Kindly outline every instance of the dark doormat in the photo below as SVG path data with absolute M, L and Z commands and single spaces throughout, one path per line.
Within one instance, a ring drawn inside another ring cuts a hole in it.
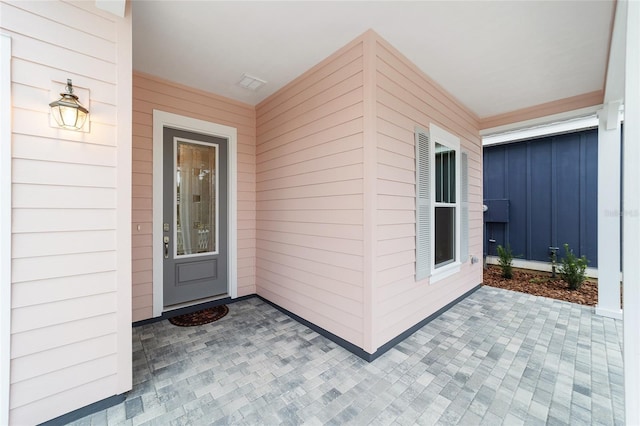
M 229 310 L 226 305 L 220 305 L 214 307 L 205 309 L 191 313 L 176 316 L 169 319 L 169 322 L 177 326 L 185 327 L 202 325 L 216 321 L 225 316 Z

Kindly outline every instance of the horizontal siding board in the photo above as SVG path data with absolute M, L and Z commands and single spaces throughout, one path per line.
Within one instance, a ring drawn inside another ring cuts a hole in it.
M 173 98 L 188 99 L 192 100 L 195 106 L 200 105 L 206 105 L 214 109 L 233 113 L 239 116 L 248 117 L 255 120 L 255 108 L 250 105 L 205 91 L 173 82 L 165 80 L 143 73 L 134 71 L 135 86 L 140 89 L 144 89 L 157 94 L 156 96 L 169 99 Z
M 69 208 L 54 209 L 44 208 L 21 208 L 14 206 L 13 211 L 12 233 L 21 233 L 50 232 L 67 232 L 101 230 L 110 230 L 115 229 L 117 217 L 115 209 Z
M 261 190 L 257 187 L 256 201 L 284 200 L 289 199 L 328 197 L 333 197 L 343 195 L 358 195 L 363 193 L 363 187 L 362 179 L 356 179 L 334 182 L 312 184 L 291 188 L 287 188 L 271 190 Z
M 356 225 L 362 225 L 363 221 L 362 215 L 362 211 L 355 209 L 351 210 L 266 210 L 260 212 L 260 217 L 262 221 L 285 221 L 291 223 L 306 223 L 329 224 Z
M 396 238 L 392 238 L 384 240 L 377 240 L 377 250 L 378 256 L 383 256 L 387 255 L 392 254 L 406 250 L 415 250 L 415 236 L 410 236 L 408 237 Z
M 104 357 L 106 355 L 114 355 L 117 351 L 117 342 L 115 334 L 110 334 L 59 347 L 51 350 L 13 359 L 11 367 L 11 384 L 18 383 L 60 370 L 71 367 L 78 364 Z
M 68 277 L 54 278 L 16 283 L 12 287 L 12 308 L 18 308 L 60 301 L 71 298 L 79 298 L 87 296 L 91 296 L 116 291 L 116 273 L 112 271 Z
M 382 134 L 378 133 L 378 153 L 383 156 L 388 153 L 393 153 L 397 155 L 403 156 L 407 158 L 413 159 L 415 155 L 415 147 L 405 142 L 399 141 L 390 137 L 386 136 Z
M 46 185 L 14 184 L 12 198 L 14 208 L 65 208 L 72 205 L 76 208 L 116 208 L 116 192 L 115 188 L 92 188 L 61 186 Z
M 117 333 L 115 312 L 104 315 L 99 315 L 81 319 L 73 322 L 60 324 L 46 324 L 45 327 L 12 334 L 11 354 L 12 358 L 17 358 L 44 351 L 70 344 L 87 340 L 99 336 Z
M 197 119 L 237 128 L 238 132 L 238 139 L 242 136 L 253 138 L 255 135 L 255 128 L 250 124 L 236 123 L 230 116 L 220 117 L 216 115 L 216 110 L 212 108 L 205 108 L 184 102 L 178 105 L 174 104 L 173 99 L 164 99 L 142 100 L 135 97 L 137 92 L 137 87 L 134 82 L 134 88 L 133 111 L 140 112 L 148 112 L 155 109 L 174 114 L 186 116 Z
M 391 210 L 395 209 L 400 210 L 410 210 L 415 211 L 415 197 L 390 195 L 378 195 L 377 200 L 378 208 L 382 210 Z
M 401 149 L 406 156 L 411 158 L 415 155 L 414 146 L 410 141 L 414 139 L 414 129 L 401 126 L 397 122 L 388 120 L 391 117 L 387 117 L 383 112 L 377 111 L 378 114 L 375 121 L 378 134 L 378 147 L 393 152 Z M 398 143 L 410 146 L 408 147 L 398 146 Z
M 57 256 L 44 256 L 32 258 L 13 259 L 12 266 L 13 282 L 16 283 L 24 281 L 43 280 L 44 279 L 96 273 L 116 270 L 116 254 L 114 250 L 110 252 L 83 253 L 59 255 Z
M 43 399 L 61 392 L 75 388 L 87 383 L 110 376 L 115 375 L 117 371 L 117 360 L 115 354 L 111 354 L 63 369 L 17 383 L 12 384 L 12 396 L 10 404 L 12 410 L 30 403 Z
M 112 167 L 106 167 L 83 164 L 62 163 L 49 161 L 35 160 L 14 159 L 12 165 L 13 179 L 13 183 L 48 185 L 75 186 L 101 188 L 115 188 L 117 183 L 117 177 L 116 168 Z
M 286 103 L 294 97 L 298 94 L 307 91 L 309 87 L 331 74 L 353 62 L 356 59 L 362 56 L 363 48 L 362 43 L 358 43 L 353 46 L 347 47 L 344 51 L 332 56 L 307 72 L 262 102 L 256 107 L 257 115 L 256 114 L 258 127 L 268 121 L 275 115 L 281 114 L 285 111 L 290 109 L 292 105 Z
M 274 220 L 269 221 L 257 220 L 256 225 L 257 232 L 263 231 L 286 232 L 296 234 L 303 235 L 333 238 L 340 238 L 354 240 L 362 240 L 363 236 L 363 229 L 362 225 L 341 224 L 329 223 L 312 223 L 290 222 L 282 220 L 278 221 Z
M 256 186 L 259 191 L 267 191 L 281 189 L 289 189 L 304 186 L 312 186 L 326 183 L 359 180 L 362 176 L 363 168 L 362 163 L 350 164 L 354 160 L 345 155 L 345 161 L 349 164 L 342 166 L 330 167 L 334 165 L 330 163 L 326 165 L 330 168 L 287 176 L 285 173 L 282 177 L 275 177 L 269 180 L 258 182 Z M 354 156 L 357 160 L 361 157 L 357 151 Z
M 473 131 L 463 125 L 454 119 L 456 111 L 445 108 L 438 108 L 438 101 L 431 99 L 420 99 L 415 96 L 415 89 L 404 89 L 399 83 L 379 72 L 378 79 L 377 98 L 378 102 L 398 111 L 410 118 L 415 119 L 417 123 L 424 123 L 423 116 L 428 116 L 430 120 L 434 121 L 447 128 L 452 132 L 466 138 L 475 137 Z
M 447 109 L 455 113 L 455 121 L 470 129 L 479 129 L 479 123 L 477 117 L 474 117 L 468 110 L 464 110 L 458 102 L 449 94 L 427 77 L 397 51 L 386 43 L 377 45 L 379 46 L 376 52 L 378 58 L 376 66 L 378 70 L 386 70 L 385 65 L 389 65 L 390 68 L 395 70 L 402 76 L 421 87 L 424 91 L 424 95 L 431 95 L 440 103 L 443 109 Z
M 152 270 L 152 260 L 150 259 L 137 259 L 132 261 L 132 272 L 136 272 Z
M 260 200 L 260 207 L 258 213 L 270 210 L 274 211 L 289 210 L 305 211 L 322 210 L 348 210 L 361 209 L 363 205 L 362 194 L 348 194 L 344 195 L 340 195 L 318 196 L 310 198 L 285 199 L 265 200 Z
M 296 142 L 309 136 L 324 132 L 331 132 L 332 128 L 337 127 L 363 117 L 363 106 L 361 102 L 351 104 L 340 110 L 326 111 L 327 114 L 313 121 L 309 121 L 303 125 L 299 123 L 286 132 L 282 132 L 277 135 L 273 135 L 271 140 L 261 143 L 257 148 L 256 153 L 259 155 L 289 143 Z M 337 139 L 348 135 L 339 127 L 333 139 Z M 259 140 L 264 141 L 263 135 L 260 135 Z
M 306 273 L 315 275 L 323 279 L 328 279 L 333 282 L 346 284 L 341 288 L 348 286 L 352 289 L 357 288 L 361 288 L 363 284 L 362 273 L 359 271 L 335 265 L 320 262 L 313 259 L 306 259 L 299 256 L 297 252 L 293 252 L 286 254 L 259 248 L 256 251 L 256 259 L 265 260 L 274 264 L 279 264 L 285 267 L 298 269 Z M 345 296 L 349 297 L 355 300 L 360 300 L 362 295 L 355 295 L 356 290 L 350 290 Z
M 112 251 L 116 251 L 116 234 L 115 230 L 102 230 L 100 231 L 83 231 L 60 233 L 62 232 L 46 233 L 34 233 L 14 234 L 12 241 L 13 248 L 12 255 L 13 259 L 45 256 L 51 256 L 67 254 L 80 253 Z
M 135 179 L 134 181 L 134 185 L 132 185 L 132 197 L 139 198 L 152 198 L 153 190 L 152 186 L 150 185 L 139 185 L 135 184 Z
M 376 263 L 376 268 L 378 272 L 398 267 L 409 265 L 413 268 L 413 266 L 416 260 L 415 254 L 415 250 L 409 250 L 401 251 L 392 253 L 387 255 L 378 255 L 378 259 Z
M 397 266 L 386 269 L 378 272 L 377 277 L 378 288 L 382 288 L 391 283 L 395 283 L 397 281 L 405 279 L 411 279 L 415 281 L 415 264 L 402 264 Z M 398 293 L 400 289 L 395 288 L 393 293 Z M 414 303 L 420 304 L 418 300 L 413 299 Z
M 93 145 L 88 145 L 82 142 L 68 141 L 58 140 L 30 135 L 13 134 L 13 149 L 12 156 L 14 159 L 23 159 L 49 161 L 54 161 L 69 164 L 78 164 L 90 166 L 105 166 L 114 167 L 117 165 L 116 160 L 117 149 L 112 146 L 91 144 Z
M 379 209 L 377 212 L 377 223 L 380 227 L 382 225 L 401 224 L 415 224 L 415 212 L 412 210 L 385 210 Z
M 361 164 L 363 160 L 363 155 L 361 147 L 355 147 L 351 150 L 346 150 L 336 153 L 326 153 L 319 157 L 308 159 L 304 161 L 290 163 L 289 165 L 257 173 L 256 178 L 258 183 L 265 182 L 274 179 L 279 179 L 290 176 L 300 176 L 311 172 L 330 171 L 336 174 L 340 173 L 342 168 L 356 164 Z M 291 161 L 292 157 L 287 158 Z
M 132 297 L 148 296 L 153 294 L 152 282 L 150 280 L 149 282 L 141 283 L 134 286 L 133 285 L 132 293 Z
M 261 142 L 257 146 L 257 154 L 272 148 L 274 144 L 279 136 L 292 133 L 296 131 L 313 130 L 320 126 L 324 126 L 335 121 L 337 115 L 345 112 L 344 116 L 362 115 L 362 89 L 355 89 L 343 96 L 339 96 L 332 100 L 312 110 L 305 114 L 288 121 L 287 120 L 284 125 L 265 132 L 261 129 L 259 134 Z M 269 142 L 275 140 L 273 143 Z
M 399 238 L 406 237 L 415 237 L 415 224 L 396 224 L 394 225 L 385 225 L 378 227 L 378 240 L 382 240 Z
M 23 60 L 41 64 L 51 68 L 73 73 L 93 79 L 115 84 L 116 66 L 113 62 L 113 58 L 98 58 L 86 55 L 76 54 L 65 47 L 57 46 L 51 41 L 42 41 L 27 37 L 11 31 L 6 32 L 12 36 L 12 55 Z
M 296 135 L 297 139 L 288 134 L 279 139 L 277 147 L 259 154 L 256 158 L 256 166 L 258 172 L 280 167 L 295 162 L 309 159 L 340 151 L 336 149 L 333 142 L 340 144 L 345 144 L 345 150 L 355 149 L 362 146 L 362 139 L 363 121 L 361 116 L 356 116 L 348 120 L 317 131 L 311 134 Z M 300 153 L 301 157 L 297 157 L 294 153 Z M 294 158 L 285 158 L 290 155 Z
M 148 301 L 148 297 L 145 296 L 144 298 L 135 298 L 139 300 L 134 301 L 132 298 L 132 304 L 139 307 L 133 309 L 132 316 L 132 320 L 134 323 L 146 319 L 153 317 L 153 310 L 151 306 L 145 306 L 144 303 Z
M 91 132 L 89 133 L 64 131 L 49 125 L 49 112 L 37 111 L 20 108 L 12 108 L 12 129 L 15 135 L 26 135 L 44 138 L 48 138 L 58 143 L 58 141 L 71 141 L 80 142 L 87 146 L 98 145 L 115 146 L 116 134 L 116 130 L 115 126 L 91 121 Z
M 115 292 L 101 294 L 84 297 L 64 300 L 37 305 L 15 308 L 12 311 L 12 316 L 14 320 L 12 324 L 12 333 L 19 333 L 31 330 L 43 328 L 52 325 L 76 321 L 93 316 L 105 315 L 116 311 L 116 296 Z
M 295 254 L 296 257 L 324 264 L 356 271 L 361 272 L 363 265 L 363 259 L 361 255 L 351 254 L 309 247 L 299 246 L 293 246 L 289 244 L 261 238 L 260 234 L 257 237 L 257 250 L 264 248 L 277 253 L 287 255 L 291 255 Z
M 408 157 L 399 153 L 382 149 L 377 150 L 378 158 L 378 163 L 381 164 L 386 165 L 407 171 L 411 171 L 415 172 L 415 157 Z
M 394 182 L 415 185 L 415 171 L 402 168 L 395 167 L 380 163 L 377 168 L 377 176 L 379 180 L 393 181 Z
M 117 104 L 116 98 L 117 94 L 114 83 L 98 80 L 77 74 L 72 70 L 68 71 L 54 70 L 44 65 L 13 57 L 12 62 L 12 78 L 14 85 L 22 85 L 42 89 L 48 92 L 50 98 L 45 106 L 57 97 L 59 97 L 59 93 L 63 91 L 66 78 L 71 78 L 75 87 L 79 87 L 84 88 L 90 92 L 90 102 L 94 101 L 114 106 Z M 60 87 L 51 93 L 54 81 L 58 82 L 55 87 Z M 87 102 L 85 96 L 80 96 L 81 101 Z M 92 106 L 89 110 L 93 111 Z M 28 2 L 21 2 L 24 4 Z
M 33 14 L 67 26 L 69 22 L 73 22 L 73 27 L 77 30 L 96 38 L 100 38 L 106 40 L 115 40 L 117 36 L 116 30 L 113 19 L 109 19 L 97 16 L 96 14 L 78 7 L 71 3 L 42 1 L 44 2 L 15 2 L 10 5 L 22 10 L 27 11 Z
M 377 190 L 379 195 L 385 195 L 407 197 L 412 197 L 415 193 L 415 184 L 402 182 L 392 181 L 379 179 L 377 182 Z
M 362 69 L 362 65 L 359 61 L 355 61 L 324 79 L 318 82 L 313 87 L 313 92 L 311 90 L 299 93 L 297 97 L 288 100 L 293 106 L 288 111 L 274 116 L 260 125 L 261 136 L 265 134 L 274 129 L 286 128 L 287 123 L 312 112 L 316 109 L 350 93 L 361 90 L 363 82 Z
M 346 314 L 357 316 L 361 311 L 360 307 L 362 290 L 361 288 L 350 286 L 340 282 L 334 282 L 323 277 L 315 276 L 296 269 L 284 267 L 280 264 L 268 262 L 262 259 L 261 266 L 257 268 L 261 277 L 269 281 L 276 283 L 291 292 L 299 292 L 310 298 L 314 299 L 320 303 L 328 299 L 332 300 L 332 305 L 333 309 L 340 311 L 339 315 Z
M 152 271 L 141 271 L 137 272 L 133 272 L 132 275 L 132 283 L 134 287 L 140 285 L 145 285 L 150 282 L 152 282 Z
M 12 421 L 19 425 L 24 424 L 38 424 L 54 418 L 60 415 L 60 413 L 68 413 L 80 407 L 84 407 L 89 405 L 96 401 L 100 401 L 112 396 L 111 389 L 117 389 L 117 376 L 113 375 L 109 375 L 104 377 L 79 386 L 58 392 L 38 401 L 15 408 L 11 412 L 11 417 Z
M 231 112 L 222 104 L 215 103 L 211 106 L 211 98 L 202 98 L 202 102 L 198 102 L 184 94 L 176 93 L 167 94 L 165 87 L 170 87 L 165 85 L 157 85 L 152 89 L 147 89 L 136 84 L 134 99 L 146 102 L 153 102 L 158 107 L 163 110 L 167 107 L 175 108 L 184 111 L 194 112 L 211 117 L 215 117 L 216 120 L 225 122 L 234 123 L 238 126 L 249 128 L 254 127 L 255 119 L 249 107 L 240 110 L 243 114 Z
M 256 170 L 260 179 L 264 179 L 273 174 L 277 174 L 280 171 L 285 172 L 290 168 L 296 168 L 310 163 L 327 165 L 329 158 L 340 157 L 342 154 L 357 151 L 361 153 L 362 141 L 362 134 L 353 134 L 339 139 L 320 143 L 301 150 L 297 143 L 296 146 L 289 145 L 285 146 L 294 149 L 299 149 L 292 152 L 285 152 L 285 150 L 281 150 L 280 155 L 271 159 L 268 159 L 258 164 Z M 309 138 L 299 142 L 309 145 Z
M 342 238 L 315 236 L 312 238 L 306 235 L 295 234 L 290 232 L 272 231 L 257 229 L 257 236 L 260 240 L 280 243 L 300 247 L 322 250 L 329 252 L 351 255 L 361 256 L 363 251 L 361 241 Z

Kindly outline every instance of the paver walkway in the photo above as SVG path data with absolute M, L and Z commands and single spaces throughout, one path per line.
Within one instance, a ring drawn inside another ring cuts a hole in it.
M 436 424 L 450 425 L 587 424 L 623 424 L 622 322 L 594 315 L 592 308 L 489 287 L 483 287 L 370 364 L 364 361 L 256 298 L 229 305 L 230 314 L 215 323 L 191 328 L 176 327 L 165 321 L 134 328 L 134 388 L 123 403 L 79 420 L 74 424 L 156 424 L 160 425 L 241 424 Z

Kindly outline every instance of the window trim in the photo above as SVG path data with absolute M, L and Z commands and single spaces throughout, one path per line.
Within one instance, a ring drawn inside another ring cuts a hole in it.
M 429 161 L 430 165 L 430 172 L 431 202 L 430 234 L 432 237 L 430 243 L 430 283 L 434 283 L 452 275 L 460 271 L 460 267 L 462 263 L 460 258 L 461 238 L 461 226 L 460 215 L 462 206 L 461 197 L 461 158 L 460 139 L 456 136 L 434 124 L 430 122 L 429 131 L 430 157 Z M 435 199 L 436 195 L 435 186 L 436 182 L 435 143 L 443 145 L 455 151 L 455 189 L 456 199 L 455 203 L 436 203 Z M 454 207 L 455 211 L 455 218 L 454 241 L 455 247 L 453 260 L 436 267 L 435 262 L 435 208 L 439 206 L 445 206 Z

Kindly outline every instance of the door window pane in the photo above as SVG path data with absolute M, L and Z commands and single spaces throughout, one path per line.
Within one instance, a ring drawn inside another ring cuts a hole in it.
M 176 247 L 178 256 L 206 253 L 214 253 L 218 250 L 216 246 L 217 202 L 217 182 L 216 175 L 217 145 L 206 145 L 177 140 L 176 177 L 176 220 L 177 242 Z

